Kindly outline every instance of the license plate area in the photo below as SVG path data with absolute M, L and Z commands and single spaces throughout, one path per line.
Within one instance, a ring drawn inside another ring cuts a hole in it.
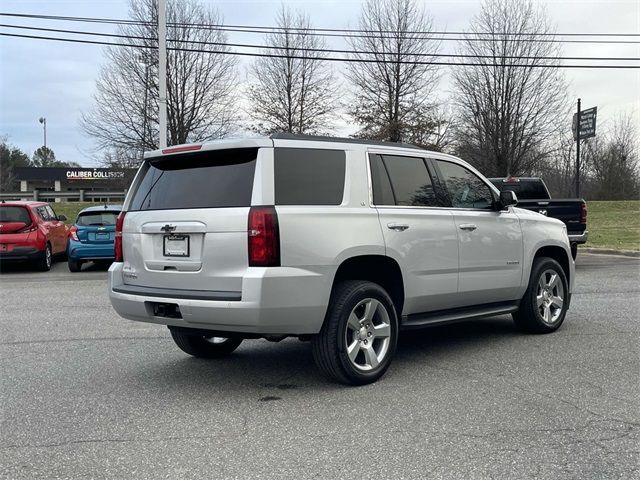
M 110 234 L 107 232 L 98 232 L 100 233 L 96 233 L 96 240 L 102 240 L 102 241 L 111 239 L 110 238 Z
M 187 235 L 180 235 L 171 234 L 163 236 L 163 255 L 166 257 L 190 257 L 190 237 Z

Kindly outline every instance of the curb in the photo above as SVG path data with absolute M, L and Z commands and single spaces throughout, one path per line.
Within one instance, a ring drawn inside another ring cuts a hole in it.
M 606 255 L 613 255 L 640 258 L 640 251 L 628 250 L 602 249 L 604 248 L 579 248 L 578 255 L 582 252 L 584 253 Z

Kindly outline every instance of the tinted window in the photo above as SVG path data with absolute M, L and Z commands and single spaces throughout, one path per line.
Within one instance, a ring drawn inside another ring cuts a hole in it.
M 57 215 L 54 211 L 50 206 L 46 206 L 45 208 L 51 220 L 57 220 Z
M 342 203 L 345 177 L 345 152 L 341 150 L 335 150 L 292 148 L 276 148 L 274 152 L 275 200 L 276 205 L 338 205 Z
M 457 164 L 440 160 L 436 160 L 444 182 L 448 191 L 452 207 L 459 208 L 472 208 L 487 209 L 492 208 L 493 202 L 493 196 L 488 185 L 481 180 L 478 176 L 465 168 Z
M 45 221 L 49 221 L 53 220 L 50 215 L 46 207 L 37 207 L 36 210 L 39 216 Z
M 241 207 L 250 206 L 257 153 L 257 149 L 237 149 L 233 150 L 217 150 L 149 159 L 145 174 L 134 195 L 131 206 L 131 210 L 147 210 L 224 207 Z
M 501 191 L 511 190 L 516 193 L 518 199 L 549 199 L 549 194 L 541 180 L 522 180 L 524 179 L 507 181 L 500 179 L 491 179 L 492 183 Z
M 21 222 L 27 225 L 31 225 L 31 219 L 29 213 L 26 208 L 15 206 L 2 206 L 0 209 L 0 222 L 8 223 L 13 222 Z
M 390 181 L 387 172 L 380 155 L 375 155 L 371 154 L 370 159 L 372 183 L 373 195 L 373 203 L 376 205 L 395 205 L 395 201 Z
M 399 206 L 436 206 L 438 205 L 432 181 L 423 158 L 413 157 L 383 155 L 382 159 L 389 176 L 393 193 L 395 197 L 395 204 Z
M 107 211 L 103 212 L 91 212 L 81 213 L 78 217 L 76 224 L 80 226 L 88 226 L 92 225 L 99 226 L 104 226 L 115 225 L 117 216 L 119 212 L 114 212 Z

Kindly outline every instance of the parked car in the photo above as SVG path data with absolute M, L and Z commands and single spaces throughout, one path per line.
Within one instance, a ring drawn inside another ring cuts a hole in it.
M 587 206 L 584 199 L 552 199 L 548 189 L 542 179 L 538 177 L 509 177 L 507 178 L 492 178 L 488 179 L 501 191 L 510 190 L 515 192 L 518 198 L 518 207 L 530 210 L 552 218 L 556 218 L 560 220 L 566 225 L 571 246 L 571 250 L 573 258 L 577 257 L 578 246 L 587 242 L 588 235 L 587 224 Z
M 321 371 L 334 380 L 351 385 L 374 382 L 386 371 L 394 354 L 400 330 L 510 313 L 520 329 L 536 333 L 554 332 L 562 324 L 569 306 L 575 274 L 566 227 L 561 221 L 514 207 L 518 199 L 512 191 L 500 192 L 475 169 L 459 158 L 406 145 L 333 138 L 275 134 L 268 138 L 229 140 L 173 147 L 148 153 L 128 194 L 115 226 L 115 261 L 109 269 L 109 299 L 119 315 L 132 320 L 167 325 L 178 348 L 195 357 L 219 357 L 233 352 L 245 338 L 266 338 L 275 342 L 289 336 L 311 341 L 314 358 Z
M 67 244 L 67 227 L 64 222 L 67 218 L 63 215 L 56 215 L 52 207 L 46 202 L 18 201 L 4 202 L 0 203 L 0 262 L 32 262 L 39 270 L 46 271 L 50 270 L 54 255 L 65 255 Z
M 74 224 L 69 231 L 69 241 L 67 253 L 68 267 L 71 272 L 80 272 L 83 263 L 90 261 L 101 263 L 111 263 L 114 258 L 115 225 L 117 217 L 121 210 L 121 205 L 91 206 L 80 211 Z

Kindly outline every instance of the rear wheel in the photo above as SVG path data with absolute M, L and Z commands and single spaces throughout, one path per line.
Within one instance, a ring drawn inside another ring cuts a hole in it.
M 73 258 L 68 258 L 68 267 L 71 273 L 72 272 L 80 272 L 81 270 L 82 265 L 82 261 L 71 259 Z
M 36 266 L 40 271 L 50 271 L 52 264 L 52 251 L 51 246 L 48 242 L 45 249 L 40 259 L 37 261 Z
M 545 257 L 535 258 L 527 290 L 521 302 L 519 311 L 512 314 L 514 322 L 519 329 L 531 333 L 550 333 L 558 329 L 563 322 L 566 314 L 568 302 L 568 284 L 565 272 L 556 260 Z
M 374 382 L 384 374 L 390 364 L 396 348 L 398 333 L 398 322 L 394 304 L 385 290 L 377 284 L 366 281 L 344 281 L 335 287 L 321 332 L 312 339 L 312 346 L 314 358 L 319 368 L 328 378 L 345 384 L 360 385 Z
M 171 335 L 174 341 L 179 348 L 186 353 L 195 357 L 202 358 L 217 358 L 227 356 L 237 349 L 242 342 L 242 338 L 208 337 L 183 333 L 182 332 L 171 329 Z

